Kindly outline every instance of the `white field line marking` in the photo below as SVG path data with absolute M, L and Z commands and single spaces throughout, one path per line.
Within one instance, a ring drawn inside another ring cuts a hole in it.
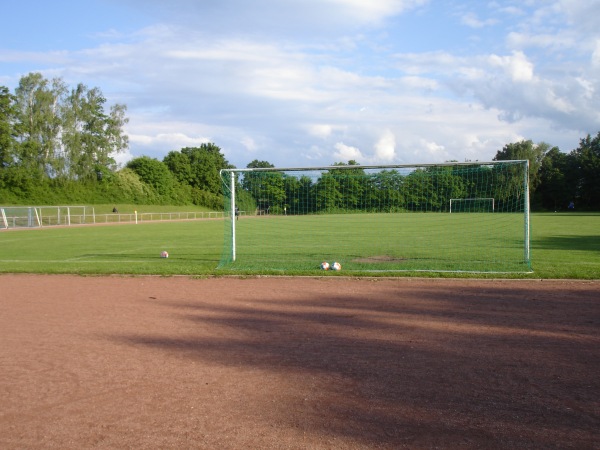
M 64 262 L 82 262 L 88 260 L 91 262 L 101 262 L 94 258 L 105 257 L 109 255 L 117 255 L 130 254 L 135 253 L 142 252 L 148 248 L 142 246 L 141 248 L 129 249 L 121 251 L 116 251 L 108 253 L 100 254 L 102 253 L 83 255 L 65 259 Z

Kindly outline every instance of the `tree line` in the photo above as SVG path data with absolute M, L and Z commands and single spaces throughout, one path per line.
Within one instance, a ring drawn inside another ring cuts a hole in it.
M 503 149 L 497 152 L 494 160 L 527 159 L 530 163 L 530 189 L 532 206 L 533 210 L 543 210 L 552 211 L 565 210 L 572 201 L 577 209 L 586 210 L 600 211 L 600 131 L 593 137 L 588 134 L 585 138 L 581 139 L 577 148 L 568 153 L 561 152 L 559 148 L 543 142 L 535 144 L 530 140 L 526 140 L 505 145 Z
M 13 94 L 4 86 L 0 86 L 0 204 L 65 204 L 77 202 L 86 203 L 187 204 L 201 205 L 214 209 L 223 209 L 222 189 L 218 170 L 231 167 L 218 147 L 211 143 L 170 152 L 162 161 L 145 156 L 133 159 L 123 167 L 118 167 L 114 157 L 128 148 L 128 137 L 122 128 L 128 123 L 125 104 L 116 104 L 107 109 L 106 99 L 99 87 L 89 88 L 82 83 L 70 88 L 61 78 L 48 80 L 39 73 L 31 73 L 21 78 Z
M 7 87 L 0 86 L 0 204 L 117 203 L 200 205 L 213 209 L 223 209 L 224 190 L 219 174 L 220 169 L 233 168 L 217 145 L 211 143 L 171 151 L 161 160 L 144 156 L 132 159 L 123 167 L 118 167 L 114 157 L 128 148 L 128 138 L 123 129 L 128 122 L 125 105 L 117 104 L 107 107 L 105 98 L 98 87 L 90 88 L 82 84 L 70 87 L 60 78 L 48 80 L 39 73 L 31 73 L 21 78 L 13 94 Z M 259 208 L 266 198 L 276 207 L 299 212 L 301 207 L 311 211 L 356 208 L 369 197 L 368 190 L 373 189 L 386 195 L 386 204 L 414 208 L 424 201 L 417 193 L 428 191 L 423 186 L 426 174 L 417 171 L 408 178 L 390 170 L 365 178 L 367 184 L 347 186 L 340 172 L 333 170 L 318 181 L 272 174 L 271 182 L 259 192 L 254 191 L 252 175 L 248 174 L 241 178 L 239 200 L 246 209 Z M 564 210 L 572 200 L 580 210 L 600 210 L 600 131 L 595 137 L 588 135 L 568 154 L 544 142 L 535 144 L 530 139 L 508 144 L 498 151 L 493 160 L 526 159 L 530 161 L 529 183 L 533 210 Z M 472 186 L 456 174 L 445 174 L 436 183 L 444 181 L 446 196 L 475 195 Z M 299 201 L 299 193 L 314 189 L 318 183 L 319 193 L 311 202 Z M 430 197 L 428 207 L 442 208 L 447 198 L 435 200 Z M 273 167 L 269 162 L 254 160 L 247 167 Z M 349 170 L 361 171 L 360 166 L 353 160 L 349 164 L 358 166 Z M 369 198 L 370 205 L 376 204 L 376 199 Z
M 310 176 L 305 172 L 257 171 L 243 172 L 238 192 L 249 193 L 258 211 L 271 214 L 365 213 L 417 211 L 422 212 L 449 212 L 451 200 L 468 199 L 475 201 L 455 203 L 454 211 L 488 212 L 497 211 L 515 212 L 524 210 L 525 205 L 524 198 L 527 175 L 526 167 L 523 163 L 508 162 L 496 164 L 465 164 L 435 165 L 418 167 L 388 168 L 380 170 L 365 169 L 352 159 L 348 164 L 337 163 L 330 169 L 316 173 L 312 171 Z M 254 161 L 248 165 L 255 168 L 273 167 L 267 161 Z M 242 204 L 241 209 L 248 209 L 248 204 Z

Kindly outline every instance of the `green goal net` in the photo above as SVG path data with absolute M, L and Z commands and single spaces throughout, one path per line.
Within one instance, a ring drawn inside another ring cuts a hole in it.
M 343 271 L 356 273 L 406 271 L 506 273 L 530 272 L 528 161 L 499 161 L 495 162 L 380 166 L 340 165 L 316 168 L 227 169 L 221 171 L 225 197 L 225 226 L 224 249 L 219 268 L 233 271 L 300 273 L 317 271 L 323 261 L 340 263 Z

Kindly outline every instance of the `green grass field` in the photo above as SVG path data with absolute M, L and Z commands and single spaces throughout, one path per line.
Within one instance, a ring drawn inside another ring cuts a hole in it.
M 503 251 L 514 264 L 508 269 L 522 273 L 502 274 L 503 277 L 596 279 L 600 278 L 600 214 L 554 213 L 550 214 L 531 214 L 531 256 L 533 273 L 527 274 L 523 264 L 522 228 L 522 222 L 498 215 L 488 215 L 491 219 L 507 221 L 501 228 L 497 223 L 482 226 L 471 214 L 443 215 L 444 223 L 437 223 L 435 233 L 422 233 L 431 228 L 431 216 L 440 221 L 440 215 L 417 214 L 379 215 L 376 220 L 389 220 L 388 229 L 394 231 L 393 235 L 383 236 L 379 228 L 369 227 L 372 215 L 358 215 L 244 218 L 236 223 L 238 246 L 236 263 L 217 269 L 223 250 L 225 223 L 221 220 L 205 220 L 97 226 L 86 226 L 0 231 L 0 273 L 138 274 L 207 276 L 230 274 L 350 275 L 441 276 L 463 276 L 498 277 L 498 274 L 428 272 L 424 268 L 432 260 L 439 266 L 452 253 L 447 269 L 472 270 L 471 260 L 482 262 L 481 268 L 503 272 L 502 268 L 493 266 Z M 322 272 L 317 268 L 321 260 L 341 261 L 344 268 L 340 273 Z M 358 226 L 362 230 L 360 243 L 349 238 Z M 161 250 L 167 250 L 171 256 L 167 259 L 159 258 Z M 393 247 L 386 244 L 390 239 L 404 244 Z M 411 255 L 410 248 L 418 249 L 419 254 Z M 493 230 L 505 230 L 499 235 Z M 402 272 L 385 272 L 390 269 Z
M 524 224 L 522 214 L 452 214 L 430 213 L 364 214 L 309 215 L 301 216 L 254 216 L 236 222 L 237 251 L 236 260 L 229 268 L 254 271 L 282 269 L 296 271 L 308 271 L 315 268 L 323 259 L 329 262 L 339 261 L 346 272 L 415 271 L 454 271 L 505 272 L 530 271 L 524 260 Z

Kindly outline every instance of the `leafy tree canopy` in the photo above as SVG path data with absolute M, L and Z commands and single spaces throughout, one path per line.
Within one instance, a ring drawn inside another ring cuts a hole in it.
M 3 144 L 0 155 L 5 165 L 14 165 L 28 170 L 33 177 L 61 178 L 75 180 L 93 179 L 97 177 L 98 167 L 104 167 L 115 171 L 116 165 L 113 155 L 124 151 L 128 146 L 128 138 L 123 131 L 123 126 L 129 121 L 125 116 L 126 106 L 117 104 L 112 106 L 109 111 L 105 111 L 106 100 L 99 88 L 89 88 L 81 83 L 71 90 L 60 78 L 48 80 L 39 73 L 31 73 L 21 78 L 12 100 L 13 108 L 0 114 L 0 122 L 6 136 L 6 122 L 13 127 L 7 132 L 14 137 L 8 144 Z M 4 89 L 0 94 L 3 106 L 8 98 Z
M 219 174 L 220 170 L 234 167 L 227 160 L 219 147 L 213 143 L 207 143 L 197 147 L 188 147 L 181 149 L 180 153 L 187 157 L 187 161 L 184 157 L 175 157 L 170 153 L 167 157 L 166 164 L 173 170 L 176 177 L 181 180 L 187 179 L 189 184 L 193 187 L 201 189 L 214 194 L 222 194 L 221 180 Z
M 596 210 L 600 210 L 600 131 L 593 139 L 588 133 L 587 137 L 581 140 L 578 148 L 572 151 L 571 156 L 575 163 L 575 170 L 576 195 L 581 202 L 588 207 Z
M 529 160 L 529 169 L 530 189 L 533 194 L 540 182 L 539 177 L 540 170 L 545 154 L 550 148 L 549 144 L 543 142 L 535 145 L 531 140 L 523 140 L 517 143 L 511 143 L 504 146 L 502 150 L 498 151 L 493 161 L 514 160 Z
M 169 196 L 173 191 L 175 180 L 172 174 L 164 163 L 155 159 L 145 156 L 133 159 L 127 163 L 127 167 L 136 173 L 142 181 L 155 188 L 157 192 L 161 195 Z

